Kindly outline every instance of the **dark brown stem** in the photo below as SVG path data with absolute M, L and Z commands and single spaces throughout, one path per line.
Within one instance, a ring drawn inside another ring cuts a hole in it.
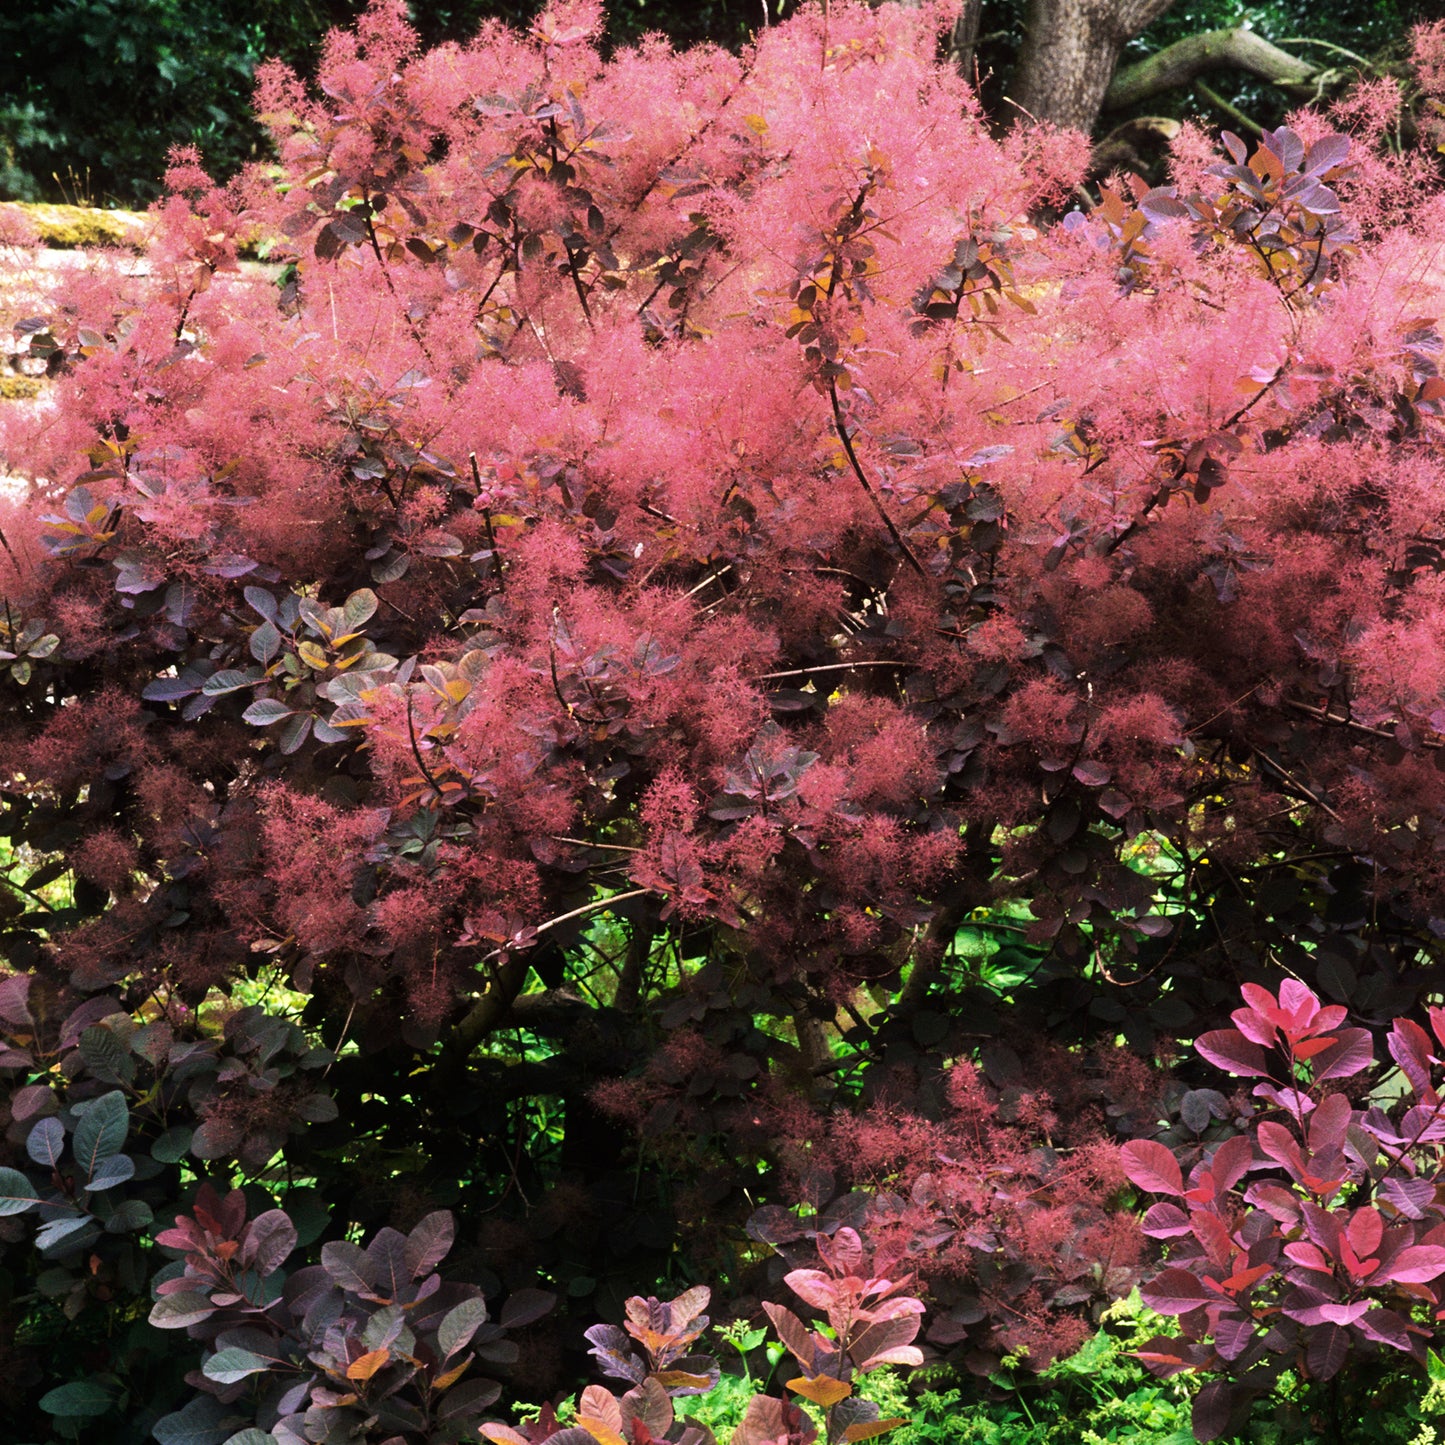
M 1284 705 L 1292 710 L 1319 721 L 1342 727 L 1352 732 L 1389 741 L 1398 741 L 1390 730 L 1365 725 L 1347 717 L 1333 714 L 1324 709 L 1318 709 L 1297 701 L 1287 699 Z M 1440 740 L 1425 738 L 1420 740 L 1420 746 L 1426 749 L 1439 749 L 1445 746 Z
M 408 693 L 407 704 L 407 726 L 411 750 L 425 780 L 432 789 L 435 796 L 440 799 L 442 790 L 427 765 L 421 753 L 414 727 L 411 697 Z
M 922 565 L 878 499 L 859 461 L 849 433 L 834 379 L 829 377 L 828 385 L 835 427 L 852 469 L 864 492 L 907 562 L 920 577 L 927 575 Z
M 589 330 L 595 330 L 595 326 L 585 290 L 581 278 L 575 252 L 569 242 L 563 241 L 568 259 L 568 268 L 580 306 Z
M 489 548 L 497 577 L 499 593 L 505 593 L 505 581 L 502 568 L 502 562 L 498 549 L 489 508 L 483 506 L 481 510 Z M 478 463 L 474 451 L 468 456 L 472 476 L 479 498 L 483 490 Z
M 194 285 L 188 293 L 181 307 L 174 333 L 174 339 L 178 344 L 182 339 L 191 304 L 198 293 L 197 289 Z M 208 260 L 203 263 L 210 275 L 214 275 L 216 267 L 214 262 Z

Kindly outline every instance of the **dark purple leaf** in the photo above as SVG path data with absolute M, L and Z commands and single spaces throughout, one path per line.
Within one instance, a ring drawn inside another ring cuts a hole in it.
M 596 1359 L 603 1373 L 639 1384 L 646 1376 L 646 1366 L 632 1351 L 630 1339 L 619 1327 L 602 1323 L 585 1330 L 585 1337 L 593 1347 L 590 1352 Z
M 1146 1304 L 1160 1314 L 1178 1315 L 1186 1313 L 1215 1296 L 1209 1294 L 1200 1279 L 1188 1270 L 1178 1267 L 1165 1269 L 1141 1286 L 1141 1294 Z
M 1304 161 L 1305 171 L 1312 174 L 1321 174 L 1347 161 L 1351 147 L 1351 141 L 1348 136 L 1336 133 L 1322 137 L 1307 149 Z
M 367 1252 L 351 1241 L 329 1241 L 321 1247 L 321 1263 L 327 1274 L 338 1286 L 352 1294 L 371 1294 L 376 1281 L 376 1265 Z
M 1405 1352 L 1411 1352 L 1414 1347 L 1414 1337 L 1409 1333 L 1405 1320 L 1393 1310 L 1375 1306 L 1355 1322 L 1355 1327 L 1366 1337 Z
M 1138 202 L 1139 208 L 1150 221 L 1187 218 L 1190 212 L 1175 196 L 1172 187 L 1159 187 L 1147 192 Z
M 376 1292 L 391 1301 L 399 1300 L 412 1280 L 406 1253 L 407 1240 L 398 1230 L 384 1226 L 373 1238 L 365 1250 L 372 1263 Z
M 1191 1422 L 1196 1440 L 1200 1442 L 1214 1441 L 1228 1431 L 1234 1401 L 1233 1387 L 1229 1381 L 1217 1380 L 1205 1384 L 1194 1398 Z
M 1226 1314 L 1216 1322 L 1213 1334 L 1213 1342 L 1220 1355 L 1226 1360 L 1233 1361 L 1241 1355 L 1253 1340 L 1255 1333 L 1255 1323 L 1252 1317 L 1241 1314 Z
M 297 1231 L 290 1217 L 281 1208 L 263 1212 L 249 1224 L 241 1258 L 263 1278 L 277 1270 L 295 1248 L 297 1241 Z
M 0 1019 L 17 1027 L 33 1026 L 34 1020 L 29 1010 L 27 1001 L 32 978 L 29 973 L 18 973 L 0 979 Z
M 1368 1030 L 1359 1028 L 1340 1031 L 1335 1043 L 1315 1056 L 1311 1061 L 1316 1082 L 1331 1078 L 1345 1078 L 1358 1073 L 1372 1063 L 1374 1056 L 1372 1036 Z
M 1193 1231 L 1189 1217 L 1184 1210 L 1177 1205 L 1166 1202 L 1158 1202 L 1151 1206 L 1145 1214 L 1142 1226 L 1144 1233 L 1154 1238 L 1170 1238 L 1184 1236 Z
M 1225 1071 L 1235 1075 L 1268 1077 L 1269 1072 L 1263 1048 L 1235 1029 L 1206 1032 L 1195 1040 L 1196 1051 L 1207 1060 Z
M 471 1417 L 481 1417 L 501 1395 L 501 1385 L 495 1381 L 482 1379 L 464 1382 L 453 1387 L 444 1394 L 437 1409 L 437 1416 L 445 1421 Z M 549 1445 L 596 1445 L 584 1429 L 572 1429 L 559 1432 L 549 1438 Z
M 53 1117 L 46 1117 L 38 1121 L 31 1130 L 26 1141 L 26 1149 L 31 1159 L 45 1168 L 54 1169 L 58 1163 L 64 1148 L 65 1130 L 60 1121 Z
M 521 1328 L 542 1318 L 552 1310 L 556 1302 L 556 1295 L 544 1290 L 523 1287 L 513 1292 L 502 1305 L 499 1318 L 500 1325 L 510 1329 Z
M 150 1312 L 149 1320 L 152 1325 L 164 1329 L 184 1328 L 208 1319 L 217 1311 L 207 1295 L 197 1292 L 183 1291 L 161 1296 Z
M 1331 1379 L 1344 1365 L 1348 1352 L 1348 1331 L 1339 1324 L 1328 1323 L 1321 1326 L 1311 1334 L 1306 1353 L 1306 1361 L 1311 1375 L 1318 1380 Z
M 1422 1217 L 1424 1208 L 1435 1200 L 1436 1186 L 1432 1179 L 1404 1178 L 1392 1176 L 1383 1181 L 1379 1191 L 1382 1198 L 1395 1205 L 1406 1218 L 1417 1219 Z
M 1178 1161 L 1167 1147 L 1155 1141 L 1131 1140 L 1121 1147 L 1121 1159 L 1126 1176 L 1137 1186 L 1157 1194 L 1183 1195 L 1184 1190 L 1182 1174 Z
M 239 1124 L 231 1119 L 216 1117 L 204 1121 L 195 1129 L 190 1142 L 190 1151 L 194 1158 L 205 1160 L 223 1158 L 234 1155 L 244 1135 Z
M 449 1211 L 439 1210 L 426 1215 L 411 1231 L 407 1237 L 404 1251 L 406 1264 L 412 1279 L 419 1279 L 435 1270 L 450 1250 L 455 1238 L 455 1220 Z

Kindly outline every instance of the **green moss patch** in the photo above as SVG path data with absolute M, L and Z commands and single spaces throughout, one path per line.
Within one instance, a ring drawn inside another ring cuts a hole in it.
M 67 249 L 89 246 L 125 247 L 135 250 L 142 250 L 150 223 L 148 217 L 138 212 L 104 210 L 61 204 L 11 202 L 0 208 L 18 213 L 36 233 L 39 243 L 47 247 Z
M 12 374 L 0 376 L 0 401 L 30 400 L 38 396 L 41 390 L 41 383 L 37 378 Z

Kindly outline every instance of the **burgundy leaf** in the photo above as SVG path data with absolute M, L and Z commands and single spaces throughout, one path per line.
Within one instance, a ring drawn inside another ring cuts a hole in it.
M 1322 1099 L 1309 1120 L 1308 1138 L 1311 1149 L 1317 1153 L 1335 1153 L 1343 1149 L 1347 1130 L 1352 1116 L 1351 1103 L 1344 1094 L 1330 1093 Z
M 860 1273 L 863 1257 L 862 1242 L 856 1230 L 846 1227 L 839 1229 L 831 1240 L 822 1236 L 816 1241 L 820 1257 L 829 1268 L 840 1274 L 855 1275 Z
M 1200 1279 L 1188 1270 L 1176 1267 L 1165 1269 L 1141 1286 L 1141 1294 L 1146 1304 L 1160 1314 L 1178 1315 L 1186 1313 L 1213 1297 L 1206 1290 Z
M 1304 1171 L 1299 1143 L 1286 1127 L 1271 1120 L 1265 1120 L 1258 1126 L 1257 1135 L 1260 1148 L 1266 1155 L 1287 1167 L 1296 1177 Z
M 1399 1283 L 1426 1283 L 1445 1273 L 1445 1248 L 1437 1245 L 1417 1245 L 1407 1247 L 1394 1257 L 1388 1267 L 1389 1279 Z
M 1307 1240 L 1301 1240 L 1285 1244 L 1283 1252 L 1291 1260 L 1304 1268 L 1329 1275 L 1333 1273 L 1333 1265 L 1317 1245 Z
M 838 1301 L 838 1290 L 830 1276 L 819 1270 L 801 1269 L 792 1271 L 784 1276 L 784 1281 L 790 1289 L 808 1304 L 817 1309 L 827 1310 Z
M 1369 1066 L 1374 1061 L 1373 1038 L 1367 1029 L 1348 1029 L 1340 1032 L 1334 1044 L 1314 1057 L 1313 1062 L 1315 1082 L 1327 1079 L 1350 1077 Z
M 815 1348 L 812 1334 L 798 1317 L 785 1307 L 764 1301 L 764 1309 L 772 1322 L 779 1338 L 805 1371 L 813 1371 Z
M 1195 1039 L 1195 1050 L 1207 1060 L 1227 1072 L 1237 1075 L 1267 1077 L 1269 1073 L 1263 1048 L 1235 1029 L 1209 1031 Z
M 1387 1042 L 1391 1055 L 1406 1077 L 1415 1093 L 1423 1097 L 1431 1094 L 1431 1066 L 1432 1050 L 1430 1038 L 1423 1028 L 1409 1019 L 1396 1019 L 1393 1023 Z
M 1228 1429 L 1235 1400 L 1232 1383 L 1217 1379 L 1204 1385 L 1195 1397 L 1192 1406 L 1191 1422 L 1196 1440 L 1200 1442 L 1213 1441 L 1225 1434 Z
M 1355 1211 L 1345 1229 L 1346 1238 L 1359 1259 L 1364 1260 L 1378 1249 L 1384 1235 L 1385 1221 L 1373 1208 L 1363 1207 Z
M 1217 1194 L 1221 1195 L 1231 1190 L 1251 1167 L 1254 1156 L 1253 1146 L 1247 1135 L 1237 1135 L 1224 1141 L 1209 1158 L 1209 1166 Z
M 1330 1323 L 1321 1326 L 1311 1335 L 1306 1352 L 1306 1362 L 1311 1375 L 1317 1380 L 1328 1380 L 1338 1373 L 1345 1362 L 1348 1352 L 1348 1332 L 1338 1324 Z
M 1167 1147 L 1155 1141 L 1131 1140 L 1121 1147 L 1121 1158 L 1125 1174 L 1136 1186 L 1157 1194 L 1183 1195 L 1184 1190 L 1182 1174 L 1178 1161 Z
M 1191 1348 L 1190 1343 L 1178 1336 L 1155 1336 L 1131 1353 L 1142 1362 L 1153 1375 L 1164 1377 L 1174 1375 L 1189 1367 Z
M 801 1409 L 784 1400 L 756 1394 L 748 1403 L 742 1421 L 731 1436 L 730 1445 L 778 1445 L 784 1441 L 789 1445 L 805 1445 L 816 1437 L 817 1430 Z

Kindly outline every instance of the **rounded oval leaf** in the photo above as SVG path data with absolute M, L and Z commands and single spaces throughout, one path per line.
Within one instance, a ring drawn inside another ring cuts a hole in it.
M 1177 1159 L 1167 1147 L 1155 1141 L 1132 1140 L 1121 1146 L 1121 1158 L 1125 1174 L 1135 1185 L 1152 1193 L 1180 1196 L 1184 1191 L 1182 1172 Z
M 109 1412 L 114 1397 L 112 1391 L 94 1381 L 73 1381 L 48 1392 L 38 1402 L 42 1410 L 54 1416 L 64 1418 L 90 1418 Z
M 269 1366 L 266 1360 L 243 1348 L 231 1347 L 220 1350 L 203 1363 L 202 1372 L 207 1378 L 222 1384 L 233 1384 L 252 1375 L 265 1371 Z
M 12 1168 L 0 1168 L 0 1216 L 18 1214 L 24 1212 L 40 1201 L 38 1195 L 28 1179 L 22 1174 Z
M 129 1114 L 124 1095 L 118 1090 L 112 1090 L 87 1104 L 76 1125 L 72 1142 L 72 1148 L 76 1164 L 87 1178 L 93 1176 L 101 1161 L 120 1152 L 125 1143 L 129 1122 Z

